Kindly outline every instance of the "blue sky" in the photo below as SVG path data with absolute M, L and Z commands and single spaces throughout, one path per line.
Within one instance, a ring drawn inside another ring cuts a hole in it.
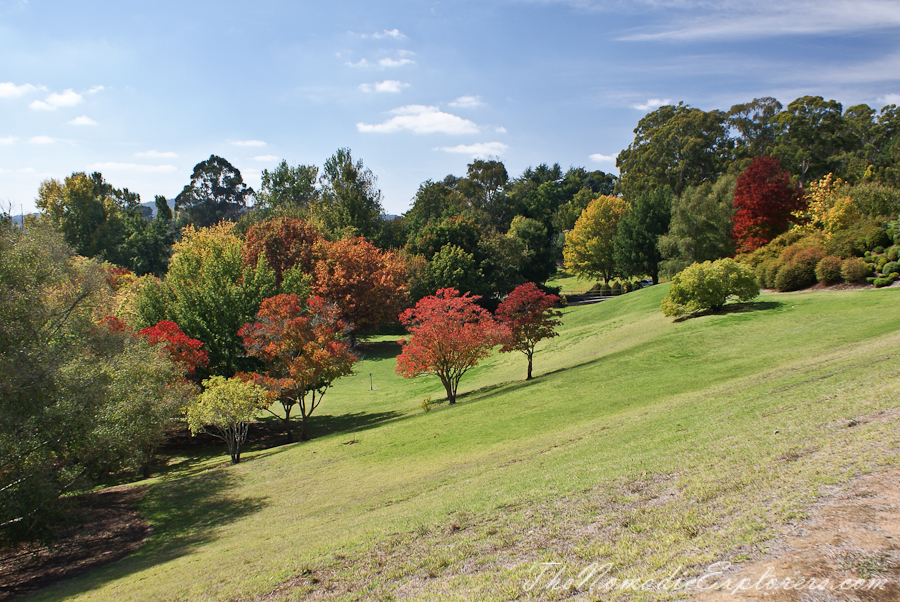
M 900 3 L 896 0 L 631 0 L 434 0 L 298 2 L 158 1 L 146 2 L 0 0 L 0 203 L 30 213 L 40 181 L 78 171 L 101 171 L 112 184 L 139 192 L 147 202 L 157 193 L 172 198 L 189 180 L 193 165 L 214 153 L 229 159 L 255 188 L 262 170 L 280 162 L 321 165 L 338 147 L 349 147 L 377 176 L 388 213 L 405 212 L 421 181 L 463 174 L 474 156 L 498 156 L 512 175 L 543 162 L 615 172 L 614 156 L 631 142 L 636 121 L 659 104 L 682 102 L 707 110 L 773 95 L 785 104 L 802 94 L 820 95 L 850 105 L 900 103 Z

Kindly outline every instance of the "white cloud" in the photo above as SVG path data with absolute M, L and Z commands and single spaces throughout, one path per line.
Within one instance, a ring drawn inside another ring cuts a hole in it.
M 130 163 L 108 162 L 94 164 L 88 167 L 91 170 L 113 172 L 151 173 L 169 173 L 177 170 L 176 166 L 170 165 L 149 165 Z
M 801 35 L 855 33 L 900 26 L 900 8 L 895 0 L 812 0 L 785 2 L 781 0 L 721 0 L 715 3 L 688 1 L 659 2 L 655 0 L 645 0 L 646 8 L 655 11 L 670 9 L 673 13 L 665 26 L 625 36 L 620 40 L 643 41 L 659 40 L 672 41 L 685 41 L 709 39 L 746 39 Z M 678 11 L 694 13 L 682 18 L 677 17 Z
M 886 105 L 891 104 L 900 105 L 900 94 L 891 93 L 878 98 L 878 102 L 883 103 Z
M 434 150 L 441 150 L 446 152 L 462 154 L 468 155 L 474 158 L 483 158 L 489 156 L 498 156 L 505 152 L 509 148 L 506 144 L 499 142 L 491 142 L 487 143 L 478 143 L 467 145 L 459 145 L 451 147 L 439 147 Z
M 16 85 L 11 82 L 0 82 L 0 98 L 7 98 L 18 97 L 31 92 L 38 91 L 37 87 L 31 84 L 27 84 Z
M 507 129 L 505 127 L 501 126 L 497 126 L 494 128 L 494 132 L 503 134 L 507 133 Z
M 46 136 L 35 136 L 31 138 L 30 137 L 29 142 L 33 144 L 37 144 L 42 145 L 51 144 L 55 141 L 53 138 Z
M 178 156 L 175 152 L 167 151 L 162 152 L 154 150 L 144 151 L 135 153 L 135 157 L 158 158 L 177 158 Z
M 451 102 L 449 104 L 454 107 L 463 108 L 470 108 L 480 106 L 484 104 L 479 96 L 465 95 L 467 96 L 462 96 Z
M 376 82 L 371 84 L 367 83 L 360 84 L 359 89 L 367 93 L 399 93 L 404 88 L 410 85 L 396 80 L 386 80 L 381 82 Z
M 38 110 L 55 110 L 61 107 L 66 107 L 78 105 L 84 101 L 83 97 L 71 89 L 67 89 L 60 93 L 53 92 L 42 101 L 38 100 L 33 101 L 29 106 L 33 109 Z
M 17 139 L 16 137 L 12 136 L 8 136 L 6 137 L 0 138 L 0 145 L 10 145 L 14 143 Z
M 89 94 L 94 94 L 105 89 L 106 88 L 102 85 L 95 85 L 90 88 L 86 93 Z
M 99 124 L 96 121 L 84 115 L 74 118 L 67 123 L 71 125 L 88 126 L 95 126 Z
M 259 140 L 227 140 L 231 145 L 245 147 L 262 147 L 267 145 L 267 143 Z
M 375 39 L 379 39 L 390 38 L 398 40 L 408 38 L 396 28 L 391 30 L 383 30 L 380 32 L 376 32 L 372 34 L 363 34 L 363 37 L 370 37 Z
M 664 99 L 654 98 L 652 99 L 648 99 L 646 103 L 630 105 L 632 106 L 632 108 L 644 111 L 650 111 L 666 105 L 671 104 L 671 99 Z
M 404 58 L 399 59 L 385 58 L 381 58 L 378 63 L 381 67 L 390 68 L 403 66 L 416 63 L 413 60 Z
M 594 162 L 603 163 L 610 162 L 615 163 L 616 160 L 616 156 L 609 155 L 605 155 L 598 153 L 589 155 L 589 159 Z
M 267 162 L 276 161 L 280 158 L 279 157 L 274 155 L 263 155 L 259 156 L 255 156 L 253 160 Z
M 455 115 L 443 112 L 434 106 L 408 105 L 391 111 L 395 116 L 380 124 L 374 124 L 357 123 L 358 131 L 362 132 L 391 133 L 406 130 L 419 134 L 436 133 L 455 134 L 470 134 L 479 132 L 478 126 L 474 123 Z

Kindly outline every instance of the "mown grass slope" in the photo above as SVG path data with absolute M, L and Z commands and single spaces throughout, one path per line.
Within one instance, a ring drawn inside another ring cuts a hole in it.
M 900 351 L 900 289 L 762 295 L 756 304 L 677 323 L 663 317 L 658 306 L 667 286 L 656 286 L 596 305 L 566 309 L 561 336 L 541 344 L 535 359 L 535 381 L 524 383 L 525 358 L 518 354 L 495 355 L 464 378 L 460 405 L 422 412 L 422 398 L 443 396 L 436 378 L 405 380 L 393 374 L 395 350 L 389 341 L 374 342 L 354 376 L 341 380 L 328 394 L 313 425 L 315 440 L 249 454 L 238 467 L 208 460 L 157 479 L 141 506 L 155 533 L 139 553 L 38 596 L 43 600 L 403 599 L 552 599 L 573 594 L 525 586 L 539 562 L 563 562 L 575 574 L 590 563 L 613 563 L 615 577 L 662 578 L 678 568 L 695 573 L 717 558 L 740 559 L 756 554 L 781 523 L 798 520 L 820 484 L 841 482 L 858 473 L 897 465 L 900 442 L 897 364 Z M 631 593 L 633 599 L 667 598 L 667 593 Z

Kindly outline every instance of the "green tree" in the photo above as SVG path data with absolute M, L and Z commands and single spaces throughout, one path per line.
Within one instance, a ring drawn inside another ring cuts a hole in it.
M 188 425 L 193 434 L 205 433 L 221 439 L 227 444 L 232 464 L 239 463 L 243 446 L 246 441 L 250 426 L 257 414 L 269 404 L 264 390 L 255 384 L 235 378 L 227 379 L 220 376 L 214 376 L 203 381 L 204 390 L 195 401 L 186 408 L 185 414 Z
M 170 320 L 178 324 L 187 336 L 200 340 L 209 354 L 209 373 L 229 377 L 240 371 L 246 371 L 253 367 L 253 362 L 244 357 L 242 341 L 237 332 L 242 325 L 252 319 L 259 309 L 262 300 L 275 294 L 275 274 L 266 261 L 264 253 L 259 254 L 255 265 L 246 264 L 242 254 L 242 242 L 234 233 L 234 224 L 224 223 L 211 228 L 197 230 L 189 226 L 183 232 L 183 239 L 174 246 L 174 254 L 164 281 L 157 283 L 145 283 L 139 287 L 136 300 L 137 322 L 140 327 L 152 326 L 163 320 Z
M 660 270 L 672 276 L 692 263 L 716 260 L 731 255 L 734 249 L 734 243 L 731 237 L 734 208 L 733 202 L 736 177 L 731 175 L 723 175 L 712 185 L 708 183 L 686 189 L 682 195 L 673 199 L 672 216 L 668 232 L 659 238 L 659 247 L 664 260 Z
M 659 248 L 659 238 L 668 232 L 671 218 L 672 195 L 666 191 L 654 191 L 641 194 L 633 203 L 618 225 L 615 241 L 614 258 L 618 271 L 626 277 L 650 275 L 654 284 L 658 284 L 659 264 L 662 258 Z
M 328 229 L 335 234 L 349 233 L 363 236 L 371 239 L 377 235 L 381 228 L 381 220 L 383 213 L 381 202 L 381 193 L 377 186 L 377 179 L 370 169 L 365 168 L 362 160 L 354 161 L 349 148 L 341 148 L 331 157 L 325 161 L 320 182 L 322 186 L 322 209 L 323 219 Z
M 198 228 L 211 226 L 223 221 L 236 221 L 247 206 L 247 200 L 253 196 L 253 190 L 244 183 L 240 171 L 224 158 L 212 155 L 208 159 L 197 164 L 193 170 L 190 184 L 186 185 L 176 198 L 175 203 L 179 223 L 193 225 Z
M 291 168 L 286 161 L 282 160 L 278 166 L 271 172 L 266 169 L 262 171 L 260 188 L 256 195 L 256 202 L 254 206 L 289 214 L 295 217 L 303 217 L 319 202 L 319 191 L 316 186 L 318 178 L 318 168 L 314 165 L 300 165 Z
M 543 283 L 556 271 L 556 263 L 554 250 L 550 243 L 546 227 L 539 221 L 519 215 L 514 217 L 506 236 L 521 242 L 524 252 L 520 271 L 522 280 L 519 284 L 526 282 Z
M 454 288 L 465 293 L 469 292 L 476 293 L 482 291 L 484 284 L 484 277 L 479 265 L 472 254 L 453 244 L 447 244 L 442 247 L 429 263 L 426 275 L 429 290 L 433 291 L 445 288 Z
M 73 256 L 58 232 L 37 223 L 26 229 L 0 227 L 0 355 L 0 538 L 9 541 L 51 538 L 58 523 L 66 518 L 69 500 L 65 494 L 95 485 L 102 476 L 127 468 L 137 470 L 147 463 L 150 450 L 161 441 L 175 414 L 190 394 L 190 386 L 181 380 L 181 370 L 166 357 L 153 351 L 145 341 L 126 331 L 119 320 L 101 318 L 112 309 L 107 270 L 97 261 Z
M 629 203 L 621 198 L 609 196 L 601 196 L 591 201 L 578 219 L 573 230 L 566 235 L 564 254 L 566 267 L 577 275 L 588 278 L 603 279 L 606 284 L 618 274 L 614 253 L 618 224 L 629 208 Z
M 717 110 L 706 112 L 680 103 L 660 107 L 640 120 L 636 129 L 634 142 L 618 155 L 616 163 L 620 173 L 615 190 L 627 198 L 635 198 L 644 192 L 658 188 L 666 188 L 678 196 L 686 187 L 714 180 L 725 170 L 727 161 L 731 158 L 733 143 L 728 136 L 726 126 L 726 113 Z
M 776 118 L 783 108 L 782 104 L 772 97 L 764 97 L 755 99 L 748 103 L 739 104 L 732 106 L 728 113 L 728 125 L 738 133 L 736 140 L 735 154 L 742 159 L 751 159 L 756 156 L 772 154 L 775 145 L 778 128 Z
M 822 97 L 804 96 L 793 101 L 776 118 L 779 128 L 774 155 L 789 172 L 797 176 L 802 187 L 807 180 L 817 180 L 827 174 L 838 171 L 840 154 L 852 149 L 853 144 L 843 116 L 841 103 L 833 100 L 825 101 Z

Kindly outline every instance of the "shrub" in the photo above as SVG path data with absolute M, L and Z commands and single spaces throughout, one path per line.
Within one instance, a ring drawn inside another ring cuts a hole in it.
M 638 291 L 642 289 L 642 286 L 640 282 L 641 281 L 635 280 L 632 282 L 632 286 L 633 290 Z
M 877 288 L 879 288 L 891 285 L 895 279 L 890 277 L 883 277 L 879 278 L 874 278 L 873 285 Z
M 768 264 L 766 263 L 761 263 L 756 267 L 755 272 L 755 276 L 757 284 L 760 288 L 766 288 L 766 276 Z
M 842 262 L 840 258 L 833 255 L 829 255 L 820 260 L 815 269 L 815 274 L 818 282 L 828 285 L 835 284 L 842 280 L 841 268 Z
M 775 279 L 775 288 L 779 291 L 783 292 L 799 290 L 807 287 L 816 282 L 814 270 L 809 270 L 806 265 L 792 262 L 783 266 L 778 272 Z
M 889 261 L 896 262 L 900 257 L 900 247 L 892 246 L 887 251 L 887 257 Z
M 600 296 L 605 296 L 603 297 L 610 296 L 612 293 L 610 288 L 607 284 L 603 283 L 599 289 L 599 292 Z
M 841 274 L 845 282 L 850 283 L 854 283 L 859 282 L 869 274 L 870 270 L 869 266 L 859 258 L 851 258 L 843 261 L 841 268 Z
M 771 289 L 775 288 L 775 279 L 778 272 L 784 264 L 780 259 L 776 259 L 767 264 L 765 280 L 766 286 L 764 287 Z
M 879 257 L 876 263 L 876 271 L 884 273 L 883 267 L 889 262 L 887 262 L 887 258 L 882 256 L 883 257 Z
M 716 310 L 722 307 L 730 297 L 735 297 L 742 301 L 748 301 L 759 295 L 759 291 L 754 274 L 750 267 L 740 264 L 729 258 L 725 258 L 714 262 L 695 263 L 673 277 L 668 295 L 662 301 L 661 306 L 665 316 L 679 316 L 706 310 Z
M 612 283 L 611 291 L 613 295 L 621 295 L 623 291 L 621 283 L 617 280 Z
M 884 251 L 884 247 L 882 246 L 876 246 L 873 250 L 874 253 L 877 254 L 882 254 Z
M 900 263 L 896 262 L 897 261 L 893 261 L 884 264 L 880 270 L 882 274 L 887 275 L 896 272 L 900 272 Z
M 884 246 L 889 246 L 893 243 L 888 236 L 886 231 L 880 227 L 876 227 L 866 234 L 866 244 L 867 248 L 874 250 L 881 246 L 883 251 Z

